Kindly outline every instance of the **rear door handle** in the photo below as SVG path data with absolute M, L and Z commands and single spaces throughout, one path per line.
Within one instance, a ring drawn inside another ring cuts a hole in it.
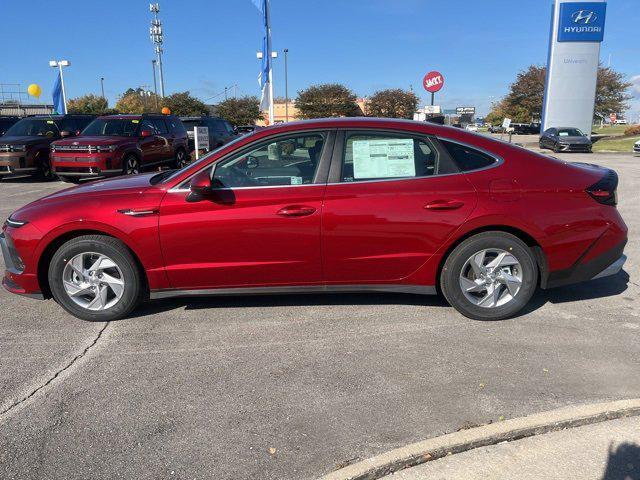
M 424 208 L 430 210 L 453 210 L 461 208 L 465 203 L 461 201 L 451 200 L 435 200 L 425 205 Z
M 292 205 L 290 206 L 284 207 L 277 212 L 277 215 L 287 217 L 298 217 L 312 215 L 317 210 L 313 207 L 301 205 Z

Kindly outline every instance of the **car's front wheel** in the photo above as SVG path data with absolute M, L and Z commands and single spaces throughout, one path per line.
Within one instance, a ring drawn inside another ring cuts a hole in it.
M 117 239 L 101 235 L 86 235 L 69 240 L 58 249 L 51 260 L 48 271 L 48 282 L 54 299 L 68 312 L 81 319 L 93 321 L 108 321 L 124 317 L 138 305 L 143 289 L 141 276 L 134 257 L 125 245 Z
M 140 173 L 140 163 L 137 157 L 133 154 L 129 154 L 124 158 L 123 163 L 123 174 L 128 175 L 136 175 Z
M 452 251 L 446 260 L 441 273 L 440 284 L 443 293 L 448 302 L 461 313 L 470 318 L 481 320 L 499 320 L 513 316 L 523 308 L 531 298 L 537 286 L 538 271 L 535 259 L 530 248 L 517 237 L 505 232 L 494 231 L 477 234 L 465 240 Z
M 176 152 L 173 164 L 174 168 L 180 169 L 186 166 L 190 161 L 190 159 L 187 154 L 186 151 L 180 148 Z

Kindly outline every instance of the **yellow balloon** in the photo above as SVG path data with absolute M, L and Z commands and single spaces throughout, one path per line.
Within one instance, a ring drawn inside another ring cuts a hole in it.
M 40 86 L 36 84 L 30 84 L 27 90 L 29 94 L 30 95 L 34 97 L 39 98 L 42 92 L 42 90 Z

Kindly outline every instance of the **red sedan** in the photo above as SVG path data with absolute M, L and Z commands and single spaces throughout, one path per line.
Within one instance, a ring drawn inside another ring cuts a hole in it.
M 61 191 L 30 204 L 13 213 L 5 223 L 0 241 L 7 266 L 3 286 L 14 293 L 40 298 L 52 297 L 66 310 L 79 318 L 104 321 L 128 315 L 141 300 L 183 295 L 224 295 L 305 292 L 402 292 L 443 295 L 460 313 L 475 319 L 500 319 L 514 315 L 526 305 L 537 287 L 549 288 L 617 273 L 623 266 L 627 229 L 616 208 L 617 175 L 612 170 L 584 164 L 571 164 L 463 130 L 409 121 L 372 119 L 329 119 L 273 126 L 239 138 L 181 170 L 99 181 Z

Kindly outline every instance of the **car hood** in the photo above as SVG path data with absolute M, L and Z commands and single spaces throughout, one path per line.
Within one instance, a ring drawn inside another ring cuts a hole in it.
M 586 137 L 582 136 L 566 136 L 562 137 L 558 137 L 559 141 L 564 143 L 581 144 L 587 144 L 591 143 L 590 139 Z
M 77 145 L 82 146 L 91 145 L 93 146 L 98 145 L 102 146 L 115 145 L 131 140 L 131 137 L 121 136 L 111 136 L 107 137 L 103 136 L 80 136 L 76 137 L 55 141 L 55 146 L 64 146 Z
M 47 137 L 41 136 L 2 136 L 0 139 L 0 144 L 7 145 L 32 145 L 40 143 L 48 143 L 55 139 Z
M 94 207 L 104 206 L 107 202 L 117 209 L 122 198 L 126 198 L 126 207 L 133 208 L 140 206 L 156 208 L 159 204 L 164 193 L 163 189 L 150 185 L 150 179 L 158 172 L 132 176 L 126 176 L 90 182 L 59 191 L 39 199 L 19 209 L 12 214 L 16 218 L 29 221 L 36 220 L 49 214 L 63 211 L 68 212 L 68 216 L 72 217 L 80 215 L 84 218 L 90 218 Z

